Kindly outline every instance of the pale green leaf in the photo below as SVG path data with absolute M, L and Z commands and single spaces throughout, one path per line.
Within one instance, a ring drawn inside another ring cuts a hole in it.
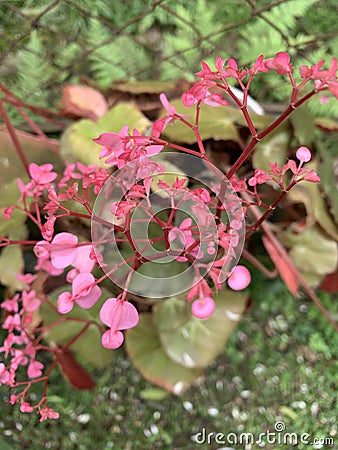
M 177 395 L 182 394 L 196 379 L 199 375 L 201 371 L 194 369 L 186 368 L 170 359 L 166 354 L 162 346 L 154 324 L 152 314 L 148 313 L 144 313 L 140 315 L 139 325 L 132 329 L 126 331 L 126 346 L 128 354 L 134 364 L 146 379 L 172 392 Z
M 16 274 L 22 273 L 24 267 L 24 263 L 22 251 L 20 245 L 10 245 L 2 249 L 0 256 L 0 283 L 8 287 L 13 290 L 20 290 L 24 288 L 24 284 L 16 278 Z
M 198 319 L 191 314 L 191 305 L 187 303 L 184 298 L 171 298 L 155 305 L 155 321 L 163 348 L 169 357 L 178 363 L 188 368 L 203 368 L 216 358 L 218 354 L 224 350 L 225 344 L 244 312 L 248 294 L 247 292 L 236 292 L 228 290 L 223 290 L 214 296 L 216 308 L 211 317 L 205 320 Z
M 72 162 L 76 161 L 80 161 L 86 164 L 96 164 L 106 168 L 104 161 L 99 159 L 101 148 L 98 144 L 94 143 L 93 139 L 99 137 L 100 134 L 107 132 L 119 132 L 124 126 L 129 125 L 131 133 L 135 127 L 141 134 L 150 126 L 150 122 L 140 111 L 136 106 L 130 103 L 120 103 L 110 109 L 107 113 L 95 122 L 86 119 L 76 122 L 65 131 L 61 139 L 61 153 L 65 160 Z

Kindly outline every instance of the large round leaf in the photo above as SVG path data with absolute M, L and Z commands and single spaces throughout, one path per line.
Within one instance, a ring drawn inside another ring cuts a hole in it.
M 80 161 L 86 164 L 98 164 L 105 168 L 106 166 L 103 160 L 99 160 L 100 150 L 100 146 L 92 141 L 104 132 L 119 132 L 124 126 L 129 125 L 131 132 L 135 128 L 142 133 L 150 126 L 150 122 L 140 111 L 135 105 L 128 103 L 120 103 L 111 109 L 103 116 L 95 122 L 87 119 L 76 122 L 66 130 L 61 139 L 61 153 L 66 160 L 71 162 Z
M 166 353 L 171 359 L 188 368 L 202 368 L 207 366 L 224 348 L 225 344 L 241 317 L 245 309 L 248 293 L 246 292 L 236 292 L 228 290 L 223 290 L 213 297 L 216 304 L 216 308 L 212 316 L 205 320 L 198 319 L 191 314 L 191 306 L 182 298 L 171 298 L 155 306 L 155 321 L 162 345 Z
M 194 381 L 199 376 L 200 370 L 194 369 L 186 368 L 170 359 L 165 352 L 161 344 L 153 319 L 153 315 L 149 313 L 144 313 L 140 315 L 140 320 L 136 328 L 131 329 L 126 332 L 126 345 L 128 354 L 137 368 L 146 379 L 168 390 L 177 395 L 183 393 Z
M 280 241 L 290 249 L 289 253 L 292 260 L 301 273 L 309 284 L 314 285 L 318 284 L 326 273 L 331 273 L 336 270 L 338 258 L 337 245 L 335 241 L 330 238 L 316 226 L 306 228 L 301 232 L 296 234 L 292 232 L 292 229 L 279 235 Z
M 58 141 L 51 139 L 45 141 L 40 138 L 29 133 L 18 130 L 15 130 L 17 137 L 26 156 L 28 162 L 34 162 L 38 164 L 52 163 L 57 170 L 59 170 L 64 166 L 58 153 L 59 145 Z M 5 126 L 0 126 L 0 178 L 2 183 L 6 183 L 18 177 L 22 177 L 27 176 L 25 169 L 17 153 L 16 149 L 8 132 Z

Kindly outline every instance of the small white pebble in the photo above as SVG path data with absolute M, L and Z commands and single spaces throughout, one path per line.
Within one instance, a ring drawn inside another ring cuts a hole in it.
M 254 368 L 253 373 L 255 376 L 259 376 L 263 374 L 266 370 L 266 368 L 263 364 L 259 364 Z
M 224 384 L 222 380 L 218 380 L 216 383 L 216 388 L 218 391 L 222 391 L 224 387 Z
M 72 442 L 76 442 L 77 440 L 77 433 L 73 432 L 70 432 L 69 435 L 70 439 Z
M 82 414 L 81 414 L 77 417 L 77 421 L 82 424 L 87 424 L 90 420 L 90 414 L 86 413 Z
M 319 406 L 317 402 L 314 402 L 311 406 L 311 412 L 313 416 L 317 416 L 317 415 L 319 411 Z
M 274 384 L 280 383 L 279 382 L 280 380 L 278 376 L 276 375 L 271 378 L 273 379 L 271 379 Z
M 157 435 L 159 433 L 159 429 L 158 428 L 155 424 L 151 424 L 150 426 L 150 430 L 152 434 L 153 435 Z
M 266 412 L 266 408 L 264 406 L 260 406 L 258 409 L 258 411 L 260 414 L 264 414 Z
M 238 408 L 233 408 L 231 412 L 232 412 L 232 415 L 234 419 L 238 419 L 240 415 Z
M 219 410 L 216 408 L 211 408 L 213 407 L 209 408 L 208 409 L 207 411 L 210 416 L 215 417 L 219 415 Z
M 159 411 L 155 411 L 153 414 L 153 415 L 154 420 L 159 420 L 161 417 L 161 413 Z
M 240 419 L 243 421 L 247 421 L 249 417 L 249 415 L 245 412 L 241 412 L 240 415 Z
M 22 431 L 23 429 L 23 425 L 21 423 L 17 422 L 15 424 L 16 428 L 18 431 Z
M 148 438 L 152 436 L 152 434 L 150 430 L 148 429 L 144 429 L 143 432 L 145 436 L 146 437 Z
M 183 404 L 184 409 L 187 411 L 192 411 L 193 409 L 193 404 L 191 402 L 187 401 L 186 400 Z
M 243 390 L 240 394 L 240 396 L 244 399 L 248 399 L 251 394 L 251 391 L 249 390 Z

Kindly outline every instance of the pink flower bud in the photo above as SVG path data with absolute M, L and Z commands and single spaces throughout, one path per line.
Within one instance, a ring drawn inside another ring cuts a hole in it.
M 309 149 L 307 147 L 303 146 L 297 149 L 296 154 L 297 159 L 303 162 L 309 162 L 311 158 L 311 153 Z
M 304 177 L 304 180 L 311 182 L 319 183 L 320 182 L 320 178 L 314 170 L 309 171 Z
M 215 309 L 215 305 L 214 300 L 210 297 L 203 297 L 205 298 L 195 300 L 192 304 L 192 314 L 196 317 L 200 319 L 206 319 L 210 317 L 213 313 Z
M 246 288 L 250 283 L 251 279 L 251 276 L 249 270 L 245 267 L 241 265 L 237 265 L 231 274 L 227 281 L 230 288 L 234 290 L 242 290 Z

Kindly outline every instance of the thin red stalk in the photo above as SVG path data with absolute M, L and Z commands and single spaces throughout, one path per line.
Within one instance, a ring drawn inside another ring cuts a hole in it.
M 28 175 L 29 176 L 30 176 L 29 169 L 29 164 L 22 147 L 20 142 L 17 136 L 14 128 L 8 116 L 4 106 L 2 100 L 0 100 L 0 113 L 3 119 L 11 138 L 18 155 Z

